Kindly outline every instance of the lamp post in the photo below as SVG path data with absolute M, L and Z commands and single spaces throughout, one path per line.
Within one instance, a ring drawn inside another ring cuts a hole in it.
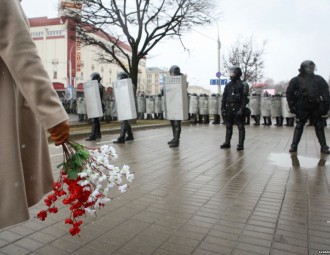
M 221 78 L 220 69 L 220 55 L 221 45 L 219 33 L 219 27 L 217 21 L 215 20 L 217 27 L 218 32 L 217 47 L 217 51 L 218 55 L 217 53 L 218 63 L 218 81 L 219 83 L 218 88 L 218 92 L 221 96 L 221 81 L 220 76 Z

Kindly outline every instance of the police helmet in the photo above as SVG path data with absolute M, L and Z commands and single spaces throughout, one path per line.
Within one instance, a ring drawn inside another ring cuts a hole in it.
M 175 65 L 173 65 L 172 67 L 171 65 L 169 72 L 171 76 L 176 76 L 181 75 L 181 72 L 179 66 Z
M 98 80 L 96 81 L 100 82 L 102 78 L 101 77 L 99 73 L 97 72 L 93 72 L 90 76 L 91 80 Z
M 313 74 L 315 70 L 315 63 L 313 61 L 309 60 L 306 60 L 302 62 L 300 66 L 299 72 L 305 74 Z
M 129 78 L 127 73 L 126 73 L 122 71 L 118 73 L 117 76 L 117 80 L 120 80 Z
M 236 66 L 234 66 L 230 68 L 229 71 L 229 75 L 231 80 L 235 80 L 239 79 L 242 75 L 242 71 L 240 67 Z

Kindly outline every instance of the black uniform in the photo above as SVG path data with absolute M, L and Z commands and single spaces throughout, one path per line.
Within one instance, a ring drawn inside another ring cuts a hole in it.
M 314 125 L 316 134 L 320 144 L 322 153 L 329 154 L 329 147 L 327 146 L 324 131 L 324 126 L 322 116 L 328 113 L 330 103 L 329 92 L 329 87 L 325 80 L 320 76 L 314 74 L 315 65 L 312 61 L 308 60 L 302 63 L 299 70 L 300 74 L 292 79 L 290 82 L 286 92 L 288 104 L 291 112 L 296 114 L 296 125 L 290 151 L 292 153 L 297 151 L 298 144 L 301 138 L 303 132 L 304 126 L 310 117 Z
M 220 148 L 229 148 L 231 147 L 230 143 L 233 131 L 233 124 L 236 123 L 238 127 L 239 133 L 239 143 L 237 146 L 237 150 L 244 150 L 245 130 L 245 109 L 248 102 L 248 98 L 247 98 L 249 90 L 248 85 L 241 80 L 240 77 L 242 74 L 240 67 L 232 67 L 231 70 L 235 73 L 230 76 L 231 80 L 226 86 L 223 95 L 221 106 L 221 110 L 225 120 L 226 126 L 226 136 L 225 143 L 220 146 Z

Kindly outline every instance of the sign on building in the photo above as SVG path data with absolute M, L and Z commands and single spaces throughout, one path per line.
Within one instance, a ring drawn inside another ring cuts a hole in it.
M 136 107 L 135 103 L 133 86 L 132 81 L 130 78 L 128 79 L 118 80 L 114 82 L 113 83 L 113 88 L 115 99 L 117 111 L 118 120 L 120 121 L 125 120 L 136 119 L 137 117 Z

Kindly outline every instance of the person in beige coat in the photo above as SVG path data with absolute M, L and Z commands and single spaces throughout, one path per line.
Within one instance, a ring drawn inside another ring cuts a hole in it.
M 37 53 L 35 45 L 31 39 L 28 22 L 18 0 L 0 0 L 0 121 L 0 228 L 16 224 L 29 219 L 28 207 L 34 205 L 47 193 L 52 189 L 53 179 L 48 148 L 48 142 L 45 130 L 50 132 L 52 139 L 57 146 L 67 141 L 69 135 L 68 116 L 63 108 Z

